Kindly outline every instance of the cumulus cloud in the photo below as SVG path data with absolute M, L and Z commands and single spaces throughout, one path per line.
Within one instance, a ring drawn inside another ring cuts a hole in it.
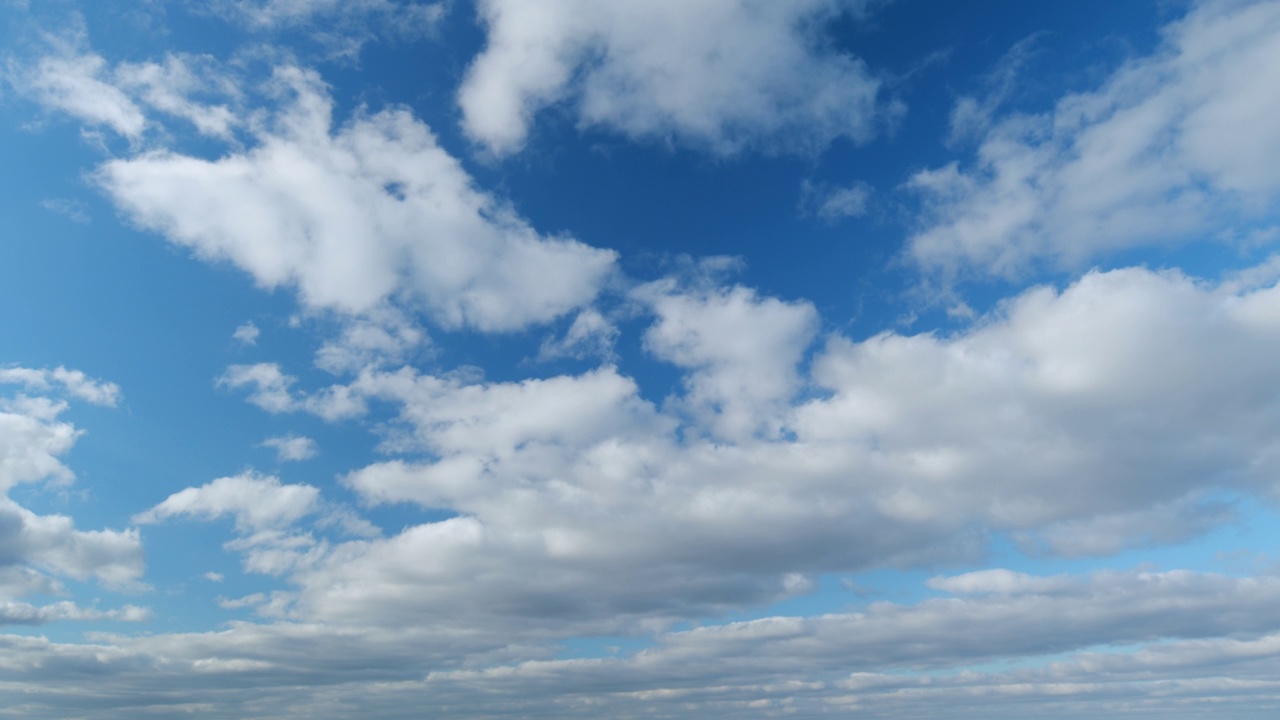
M 524 146 L 536 115 L 549 105 L 566 102 L 583 125 L 604 127 L 634 138 L 665 138 L 726 153 L 750 145 L 789 150 L 819 150 L 837 137 L 861 141 L 874 134 L 879 83 L 859 59 L 823 48 L 817 29 L 840 13 L 861 11 L 865 3 L 834 0 L 806 0 L 782 3 L 747 0 L 696 0 L 689 2 L 641 0 L 601 3 L 584 0 L 484 0 L 478 10 L 487 31 L 487 46 L 469 69 L 458 95 L 466 134 L 496 154 L 512 153 Z
M 807 302 L 786 303 L 775 298 L 759 298 L 754 291 L 740 286 L 729 289 L 714 288 L 685 292 L 668 280 L 639 288 L 635 295 L 650 305 L 658 320 L 643 336 L 647 350 L 685 370 L 685 391 L 679 402 L 700 418 L 699 425 L 712 428 L 719 437 L 738 440 L 756 433 L 777 434 L 782 410 L 799 388 L 798 363 L 816 334 L 818 323 L 817 311 Z
M 133 521 L 140 524 L 150 524 L 181 516 L 189 516 L 201 519 L 214 519 L 226 516 L 234 518 L 237 528 L 242 531 L 256 531 L 286 527 L 319 509 L 320 495 L 316 488 L 306 485 L 285 485 L 274 476 L 261 476 L 251 472 L 240 475 L 220 478 L 197 488 L 187 488 L 170 496 L 154 507 L 136 516 Z
M 924 197 L 926 226 L 910 239 L 907 253 L 925 268 L 952 277 L 970 274 L 1015 277 L 1042 261 L 1071 268 L 1121 248 L 1213 238 L 1276 210 L 1280 185 L 1280 131 L 1271 119 L 1280 113 L 1280 8 L 1271 2 L 1202 2 L 1185 18 L 1165 28 L 1163 45 L 1152 55 L 1125 63 L 1096 90 L 1064 96 L 1050 113 L 961 122 L 966 132 L 982 134 L 976 159 L 966 166 L 955 164 L 919 172 L 907 183 Z
M 109 161 L 99 169 L 96 179 L 130 218 L 209 259 L 228 260 L 252 274 L 263 287 L 296 286 L 305 304 L 359 315 L 396 296 L 425 307 L 438 322 L 449 327 L 469 326 L 484 330 L 512 330 L 555 318 L 591 301 L 614 266 L 615 252 L 595 249 L 571 239 L 540 236 L 509 207 L 477 189 L 459 163 L 439 147 L 432 132 L 404 109 L 359 116 L 336 131 L 332 126 L 332 101 L 316 74 L 286 67 L 276 73 L 275 85 L 282 98 L 291 98 L 258 134 L 255 148 L 210 161 L 165 150 Z
M 307 410 L 314 398 L 339 395 L 396 408 L 399 417 L 385 428 L 383 450 L 403 455 L 351 472 L 344 481 L 368 503 L 408 503 L 457 516 L 380 539 L 342 544 L 293 577 L 298 616 L 349 620 L 375 606 L 381 618 L 406 618 L 423 609 L 502 625 L 524 612 L 583 631 L 630 632 L 649 622 L 713 614 L 801 593 L 814 574 L 975 560 L 992 533 L 1009 533 L 1027 552 L 1074 556 L 1179 542 L 1233 521 L 1236 499 L 1274 497 L 1277 422 L 1268 388 L 1280 386 L 1273 358 L 1280 349 L 1280 290 L 1273 286 L 1208 285 L 1176 273 L 1131 269 L 1091 273 L 1066 288 L 1034 287 L 955 335 L 883 333 L 858 342 L 833 333 L 806 366 L 801 361 L 817 329 L 812 307 L 761 296 L 744 288 L 659 283 L 636 289 L 655 315 L 645 346 L 686 372 L 683 389 L 658 408 L 616 367 L 517 383 L 425 374 L 410 368 L 360 371 L 350 382 L 290 396 L 293 409 Z

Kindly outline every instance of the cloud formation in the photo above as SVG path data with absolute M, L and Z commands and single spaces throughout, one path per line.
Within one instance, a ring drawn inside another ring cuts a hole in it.
M 482 0 L 478 11 L 487 31 L 487 46 L 471 65 L 458 96 L 466 134 L 493 153 L 503 155 L 522 149 L 540 110 L 565 102 L 581 125 L 602 127 L 636 139 L 668 139 L 725 154 L 749 146 L 781 150 L 818 151 L 839 137 L 861 142 L 872 136 L 882 108 L 877 100 L 880 84 L 859 59 L 825 48 L 818 36 L 821 25 L 843 12 L 860 12 L 866 3 L 837 0 L 800 0 L 782 3 L 753 0 L 633 1 L 601 3 L 581 0 Z
M 616 254 L 569 239 L 541 236 L 510 208 L 477 188 L 459 163 L 439 146 L 430 130 L 404 109 L 361 115 L 336 131 L 332 125 L 332 101 L 316 74 L 294 68 L 278 69 L 273 83 L 285 105 L 257 134 L 256 147 L 212 161 L 164 150 L 108 161 L 99 169 L 96 179 L 131 219 L 210 260 L 227 260 L 248 271 L 262 287 L 296 286 L 304 305 L 354 314 L 369 312 L 391 297 L 425 309 L 440 325 L 504 332 L 550 320 L 590 302 L 613 270 Z
M 1062 97 L 1051 112 L 1038 115 L 1014 115 L 966 129 L 981 136 L 973 163 L 949 165 L 917 173 L 907 183 L 924 198 L 926 225 L 909 240 L 907 252 L 919 264 L 946 277 L 985 276 L 1022 277 L 1038 263 L 1074 268 L 1125 248 L 1221 239 L 1247 241 L 1232 229 L 1274 217 L 1280 196 L 1280 131 L 1272 120 L 1280 109 L 1280 8 L 1269 2 L 1203 2 L 1186 17 L 1164 29 L 1164 42 L 1152 56 L 1134 59 L 1116 70 L 1098 89 Z

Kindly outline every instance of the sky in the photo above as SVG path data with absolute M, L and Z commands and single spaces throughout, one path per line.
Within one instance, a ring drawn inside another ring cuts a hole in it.
M 1280 3 L 1255 0 L 1012 1 L 878 0 L 0 0 L 0 717 L 43 718 L 1026 718 L 1274 718 L 1280 699 Z

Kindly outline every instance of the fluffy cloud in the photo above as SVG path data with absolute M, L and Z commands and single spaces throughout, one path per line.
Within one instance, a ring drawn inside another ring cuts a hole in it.
M 1280 189 L 1280 131 L 1272 120 L 1280 111 L 1280 9 L 1274 3 L 1228 1 L 1202 2 L 1189 16 L 1165 29 L 1163 46 L 1153 55 L 1126 63 L 1095 91 L 1066 96 L 1049 114 L 1009 117 L 986 127 L 972 167 L 952 165 L 915 174 L 908 184 L 924 194 L 929 225 L 909 240 L 908 253 L 925 267 L 952 277 L 969 273 L 1016 276 L 1040 260 L 1073 267 L 1111 251 L 1146 244 L 1164 244 L 1217 237 L 1246 221 L 1272 217 Z
M 277 71 L 275 85 L 282 98 L 292 97 L 269 125 L 259 130 L 257 147 L 213 162 L 164 150 L 113 160 L 102 166 L 96 177 L 117 204 L 137 222 L 210 259 L 228 260 L 250 272 L 263 287 L 296 286 L 305 304 L 356 314 L 371 311 L 393 295 L 424 306 L 438 322 L 451 327 L 467 325 L 483 330 L 510 330 L 551 319 L 590 301 L 613 269 L 615 254 L 568 239 L 541 237 L 508 207 L 476 189 L 461 165 L 438 146 L 430 130 L 402 109 L 360 116 L 335 132 L 332 126 L 332 102 L 315 74 L 288 68 Z
M 637 289 L 636 296 L 650 304 L 658 320 L 644 335 L 645 347 L 656 356 L 685 369 L 685 393 L 680 403 L 699 417 L 699 425 L 712 428 L 715 434 L 726 439 L 742 439 L 757 433 L 777 435 L 783 410 L 801 386 L 796 367 L 817 332 L 818 312 L 807 302 L 786 303 L 774 298 L 759 298 L 754 291 L 743 287 L 682 291 L 666 280 Z
M 172 495 L 159 504 L 134 518 L 135 522 L 141 524 L 155 523 L 178 516 L 191 516 L 208 520 L 231 515 L 240 531 L 256 531 L 288 526 L 319 509 L 319 490 L 308 485 L 284 485 L 275 477 L 247 473 L 242 475 L 220 478 L 197 488 L 188 488 Z
M 520 150 L 540 109 L 567 100 L 582 124 L 605 127 L 636 138 L 670 138 L 725 153 L 749 144 L 786 149 L 819 149 L 838 137 L 864 140 L 874 133 L 879 85 L 860 60 L 822 48 L 815 29 L 842 11 L 858 11 L 865 3 L 836 0 L 806 0 L 782 3 L 754 0 L 634 1 L 602 3 L 585 0 L 483 0 L 478 8 L 488 33 L 487 47 L 471 66 L 459 94 L 465 132 L 496 154 Z
M 814 574 L 975 559 L 991 533 L 1009 533 L 1027 553 L 1093 555 L 1184 540 L 1234 520 L 1233 503 L 1244 497 L 1274 497 L 1278 430 L 1271 387 L 1280 386 L 1273 358 L 1280 350 L 1280 289 L 1266 284 L 1208 286 L 1178 274 L 1134 268 L 1088 275 L 1065 289 L 1033 288 L 954 336 L 886 333 L 858 342 L 833 334 L 804 373 L 802 361 L 817 322 L 811 306 L 760 297 L 744 288 L 682 288 L 662 283 L 637 289 L 655 315 L 646 346 L 686 371 L 684 391 L 657 408 L 632 380 L 609 365 L 585 374 L 509 383 L 368 368 L 343 385 L 289 395 L 290 408 L 320 413 L 317 397 L 392 404 L 400 418 L 385 429 L 384 450 L 403 455 L 348 474 L 346 483 L 370 504 L 408 502 L 456 517 L 408 528 L 392 537 L 340 544 L 292 577 L 295 616 L 348 621 L 374 607 L 388 622 L 430 612 L 503 627 L 528 613 L 546 633 L 626 632 L 688 616 L 704 616 L 802 593 Z

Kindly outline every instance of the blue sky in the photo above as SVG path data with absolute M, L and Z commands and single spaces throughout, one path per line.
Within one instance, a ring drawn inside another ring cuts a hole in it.
M 1273 717 L 1280 695 L 1280 578 L 1276 570 L 1280 364 L 1280 4 L 1242 0 L 968 4 L 930 0 L 476 0 L 252 0 L 109 2 L 0 0 L 0 606 L 0 713 L 29 718 L 775 717 Z

